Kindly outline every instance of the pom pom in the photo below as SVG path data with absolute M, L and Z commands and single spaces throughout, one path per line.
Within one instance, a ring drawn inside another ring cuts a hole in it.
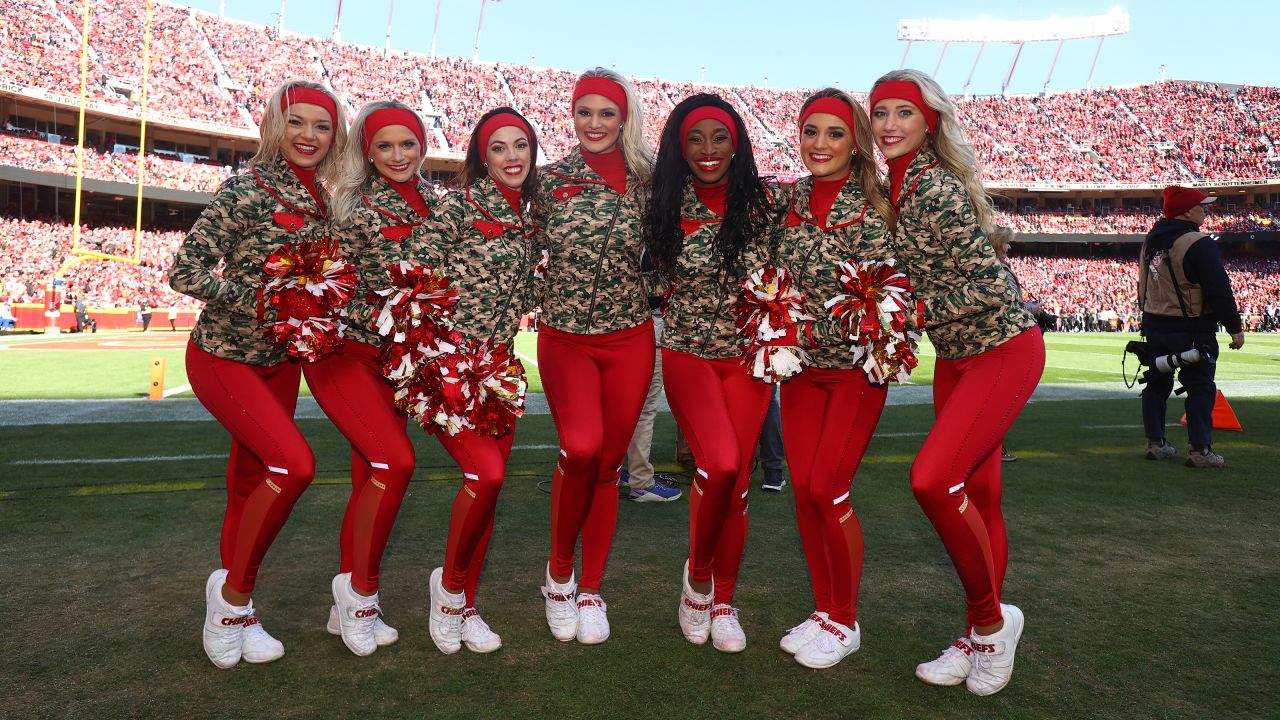
M 824 303 L 844 336 L 851 344 L 850 351 L 873 383 L 905 382 L 919 362 L 915 354 L 920 334 L 908 327 L 908 316 L 915 308 L 911 285 L 906 275 L 897 269 L 895 260 L 891 258 L 882 262 L 845 260 L 839 264 L 842 293 Z
M 814 319 L 805 310 L 805 297 L 796 290 L 792 277 L 783 268 L 764 267 L 755 270 L 743 284 L 735 306 L 736 326 L 744 347 L 743 362 L 753 377 L 770 382 L 779 382 L 800 372 L 808 361 L 808 357 L 796 342 L 798 323 Z
M 311 363 L 320 360 L 338 350 L 342 344 L 342 336 L 334 316 L 353 296 L 356 277 L 356 267 L 338 255 L 336 242 L 326 238 L 318 241 L 306 240 L 287 243 L 269 256 L 264 263 L 265 280 L 262 290 L 262 302 L 276 309 L 277 321 L 267 327 L 268 336 L 277 344 L 284 346 L 289 355 Z

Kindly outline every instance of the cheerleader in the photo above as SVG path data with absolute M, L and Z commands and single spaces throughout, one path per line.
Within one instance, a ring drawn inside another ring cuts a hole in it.
M 533 272 L 538 259 L 532 211 L 539 208 L 536 136 L 528 122 L 512 108 L 500 107 L 482 115 L 471 138 L 455 189 L 439 204 L 430 234 L 413 237 L 420 262 L 432 263 L 443 257 L 447 276 L 460 293 L 453 315 L 454 345 L 478 345 L 500 355 L 514 352 L 512 347 L 521 316 L 529 310 L 533 293 Z M 463 646 L 482 654 L 501 648 L 501 639 L 475 611 L 476 589 L 493 528 L 496 504 L 514 437 L 513 427 L 491 425 L 485 417 L 450 418 L 451 430 L 422 417 L 463 472 L 464 480 L 452 506 L 444 564 L 430 574 L 429 634 L 439 649 L 446 654 L 456 653 Z M 519 408 L 523 407 L 523 376 L 520 372 Z
M 957 685 L 964 681 L 970 691 L 981 696 L 996 693 L 1008 684 L 1024 622 L 1021 610 L 1000 600 L 1009 550 L 1001 505 L 1000 443 L 1040 380 L 1045 360 L 1043 339 L 997 258 L 987 237 L 993 226 L 993 209 L 980 181 L 977 162 L 948 96 L 932 79 L 916 70 L 899 70 L 879 78 L 870 97 L 873 138 L 890 165 L 890 198 L 896 213 L 895 251 L 923 303 L 923 323 L 937 354 L 934 384 L 935 422 L 911 468 L 911 490 L 943 542 L 965 590 L 967 631 L 935 660 L 918 665 L 915 675 L 931 685 Z
M 283 645 L 268 634 L 257 617 L 252 597 L 261 561 L 315 472 L 314 456 L 294 420 L 301 368 L 268 333 L 278 311 L 263 299 L 266 259 L 287 243 L 324 239 L 329 233 L 328 196 L 320 181 L 332 177 L 346 137 L 346 124 L 339 103 L 322 85 L 292 80 L 276 90 L 267 103 L 260 128 L 261 143 L 246 172 L 225 181 L 184 240 L 169 271 L 170 287 L 205 303 L 186 351 L 186 370 L 193 390 L 206 409 L 229 431 L 232 441 L 227 472 L 227 502 L 220 542 L 222 566 L 207 578 L 203 646 L 212 663 L 229 669 L 242 659 L 252 663 L 270 662 L 284 655 Z
M 672 412 L 692 450 L 697 466 L 690 494 L 690 549 L 684 572 L 678 618 L 683 635 L 693 644 L 704 644 L 709 636 L 718 651 L 739 653 L 747 644 L 732 601 L 747 531 L 747 496 L 755 449 L 770 399 L 771 385 L 752 376 L 743 363 L 733 308 L 747 270 L 763 264 L 767 239 L 773 228 L 771 196 L 758 175 L 746 129 L 738 113 L 717 95 L 697 94 L 677 104 L 663 129 L 644 232 L 657 271 L 670 286 L 662 346 L 663 379 Z
M 816 610 L 782 639 L 781 647 L 806 667 L 828 668 L 858 649 L 857 599 L 863 560 L 863 534 L 851 500 L 852 481 L 884 408 L 887 385 L 873 383 L 850 351 L 850 344 L 825 318 L 824 302 L 842 293 L 840 263 L 889 260 L 883 220 L 891 211 L 879 185 L 868 118 L 863 108 L 842 91 L 827 88 L 807 98 L 801 109 L 799 123 L 799 155 L 811 175 L 796 182 L 776 252 L 776 263 L 790 274 L 797 290 L 806 297 L 807 313 L 816 319 L 808 335 L 808 366 L 780 388 L 786 454 L 795 494 L 797 522 L 813 588 Z
M 351 129 L 352 140 L 343 151 L 333 201 L 333 214 L 342 254 L 358 264 L 358 278 L 353 298 L 345 309 L 344 340 L 339 353 L 305 367 L 304 376 L 318 403 L 352 445 L 352 490 L 341 527 L 339 573 L 331 583 L 335 601 L 327 626 L 330 633 L 341 636 L 348 648 L 361 657 L 396 641 L 399 633 L 381 620 L 378 589 L 380 562 L 415 465 L 414 449 L 405 429 L 405 415 L 395 407 L 392 387 L 383 377 L 379 353 L 383 340 L 377 329 L 377 306 L 368 300 L 369 294 L 385 284 L 386 268 L 407 257 L 407 250 L 418 244 L 411 237 L 422 234 L 431 212 L 425 195 L 426 185 L 418 173 L 424 154 L 424 127 L 419 117 L 403 103 L 371 102 L 360 111 Z
M 652 378 L 655 350 L 648 292 L 641 274 L 641 199 L 652 168 L 652 150 L 643 137 L 643 112 L 629 83 L 619 74 L 598 67 L 583 74 L 576 83 L 571 102 L 577 145 L 565 158 L 544 168 L 541 191 L 548 208 L 540 220 L 548 259 L 538 345 L 542 381 L 561 447 L 552 480 L 551 548 L 543 588 L 546 619 L 555 639 L 593 645 L 606 641 L 610 633 L 601 584 L 617 521 L 619 472 Z M 574 575 L 575 547 L 582 538 L 581 575 Z

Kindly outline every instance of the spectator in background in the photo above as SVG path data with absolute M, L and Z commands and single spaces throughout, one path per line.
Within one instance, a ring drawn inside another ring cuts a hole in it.
M 683 495 L 674 479 L 663 473 L 656 473 L 650 459 L 651 455 L 653 431 L 659 400 L 663 393 L 663 388 L 660 352 L 655 354 L 653 377 L 633 435 L 626 453 L 622 479 L 627 487 L 627 495 L 630 500 L 641 502 L 667 502 L 677 500 Z M 660 310 L 661 297 L 650 297 L 650 305 L 652 309 L 656 347 L 660 347 L 663 328 L 663 321 Z
M 139 313 L 143 327 L 142 328 L 143 332 L 149 331 L 149 325 L 152 319 L 153 313 L 148 301 L 144 299 L 140 302 Z
M 1170 185 L 1163 191 L 1163 219 L 1157 221 L 1147 236 L 1140 255 L 1137 299 L 1142 309 L 1142 329 L 1151 355 L 1161 356 L 1196 348 L 1210 355 L 1204 361 L 1183 365 L 1178 371 L 1178 379 L 1186 389 L 1187 434 L 1192 447 L 1185 465 L 1196 468 L 1224 468 L 1225 458 L 1212 450 L 1212 411 L 1216 397 L 1214 377 L 1218 347 L 1215 330 L 1220 322 L 1231 336 L 1230 349 L 1239 349 L 1245 342 L 1242 324 L 1230 281 L 1213 237 L 1200 232 L 1206 205 L 1218 200 L 1192 188 Z M 1173 373 L 1149 372 L 1142 394 L 1143 423 L 1147 438 L 1146 459 L 1159 460 L 1176 456 L 1176 449 L 1165 441 L 1165 418 L 1168 398 L 1174 387 Z

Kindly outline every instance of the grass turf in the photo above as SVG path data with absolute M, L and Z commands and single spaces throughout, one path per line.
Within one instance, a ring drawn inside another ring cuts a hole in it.
M 382 604 L 402 640 L 368 658 L 357 658 L 324 629 L 346 485 L 347 448 L 325 420 L 301 423 L 317 454 L 319 474 L 267 556 L 255 600 L 267 625 L 289 652 L 273 665 L 216 670 L 199 645 L 204 577 L 216 565 L 226 434 L 212 423 L 7 427 L 0 445 L 0 565 L 8 570 L 0 598 L 13 619 L 4 635 L 8 670 L 0 676 L 0 707 L 5 717 L 154 717 L 955 718 L 1260 718 L 1280 715 L 1275 685 L 1280 619 L 1272 610 L 1278 583 L 1277 492 L 1270 466 L 1280 449 L 1280 397 L 1235 402 L 1247 433 L 1221 433 L 1216 446 L 1231 464 L 1217 473 L 1140 460 L 1137 400 L 1033 403 L 1008 438 L 1020 460 L 1005 466 L 1005 502 L 1013 549 L 1005 596 L 1022 607 L 1029 619 L 1012 685 L 995 697 L 977 699 L 962 688 L 929 688 L 911 677 L 914 663 L 931 658 L 962 630 L 964 599 L 949 562 L 906 487 L 907 468 L 922 438 L 931 416 L 927 406 L 888 407 L 853 492 L 868 546 L 858 615 L 864 630 L 862 650 L 831 670 L 807 671 L 776 648 L 777 638 L 812 609 L 789 493 L 751 492 L 751 530 L 736 599 L 751 646 L 735 657 L 685 643 L 674 622 L 680 564 L 687 547 L 687 504 L 623 504 L 605 589 L 614 636 L 601 647 L 556 643 L 546 630 L 538 591 L 549 535 L 548 497 L 537 485 L 551 474 L 554 452 L 555 435 L 547 415 L 521 419 L 478 604 L 506 645 L 494 655 L 440 655 L 426 635 L 425 579 L 443 559 L 446 524 L 459 473 L 433 439 L 414 432 L 419 466 L 383 564 Z M 176 454 L 215 457 L 171 462 L 29 464 L 37 460 L 115 458 L 156 453 L 158 437 Z M 660 414 L 654 444 L 659 459 L 669 458 L 673 432 L 670 415 Z
M 166 358 L 166 388 L 176 388 L 186 383 L 182 349 L 138 350 L 123 349 L 97 350 L 20 349 L 22 345 L 49 342 L 43 335 L 0 337 L 0 377 L 17 379 L 0 385 L 0 400 L 18 399 L 146 397 L 152 357 Z M 1047 334 L 1048 363 L 1042 383 L 1118 381 L 1124 344 L 1139 337 L 1126 333 Z M 1226 350 L 1227 336 L 1219 335 L 1220 355 L 1217 379 L 1280 379 L 1280 335 L 1249 334 L 1245 348 L 1239 351 Z M 542 392 L 537 368 L 536 333 L 517 333 L 516 348 L 525 363 L 531 392 Z M 932 383 L 932 348 L 925 340 L 920 351 L 921 363 L 911 381 L 920 384 Z M 99 334 L 84 336 L 60 336 L 55 342 L 68 343 L 84 338 L 109 340 L 122 337 L 136 341 L 143 339 L 136 333 Z M 146 339 L 171 340 L 169 332 L 151 332 Z M 1128 368 L 1131 374 L 1137 363 L 1130 357 Z M 174 397 L 192 397 L 190 390 Z

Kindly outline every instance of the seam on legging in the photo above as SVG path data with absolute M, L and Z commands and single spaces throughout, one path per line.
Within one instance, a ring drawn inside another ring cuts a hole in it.
M 327 375 L 326 379 L 331 387 L 336 388 L 340 401 L 344 404 L 354 417 L 359 418 L 363 417 L 352 404 L 345 393 L 345 385 L 335 382 L 334 373 L 331 367 L 321 364 L 314 369 Z M 389 459 L 390 455 L 376 433 L 367 433 L 382 455 L 383 460 Z M 371 458 L 365 457 L 366 463 L 372 465 Z M 369 423 L 362 423 L 366 428 L 370 427 Z M 350 442 L 352 438 L 345 438 Z
M 283 458 L 288 456 L 274 439 L 271 434 L 265 431 L 265 427 L 257 421 L 254 415 L 246 411 L 243 404 L 236 399 L 235 403 L 239 411 L 252 422 L 254 426 L 258 428 L 263 437 L 273 444 L 277 453 Z M 215 365 L 209 365 L 210 373 L 219 385 L 226 398 L 234 400 L 236 396 L 229 391 L 227 385 L 223 380 Z M 265 468 L 268 464 L 265 459 L 254 455 Z M 268 395 L 272 401 L 278 402 L 277 398 L 268 390 Z M 243 443 L 239 443 L 247 450 L 252 454 L 252 450 Z

